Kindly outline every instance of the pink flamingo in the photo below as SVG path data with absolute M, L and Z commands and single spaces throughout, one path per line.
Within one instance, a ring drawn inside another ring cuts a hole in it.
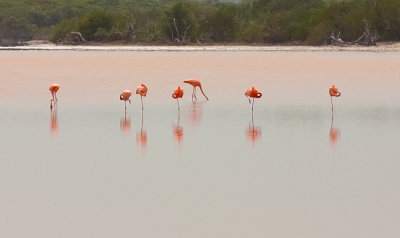
M 174 91 L 172 95 L 172 98 L 177 99 L 178 107 L 178 111 L 180 111 L 179 100 L 179 98 L 182 98 L 184 93 L 184 92 L 179 85 Z
M 142 98 L 147 95 L 148 87 L 147 89 L 146 85 L 142 84 L 136 88 L 136 94 L 139 94 L 141 97 L 142 109 L 143 111 L 143 100 Z
M 339 90 L 334 86 L 336 85 L 332 85 L 329 89 L 329 95 L 331 96 L 331 101 L 332 115 L 333 118 L 333 100 L 332 98 L 335 97 L 339 97 L 341 96 L 341 92 L 339 92 Z
M 252 106 L 252 110 L 253 112 L 254 104 L 254 98 L 260 98 L 262 97 L 262 93 L 257 90 L 253 85 L 252 87 L 248 89 L 245 93 L 245 96 L 247 96 L 249 101 L 249 103 L 251 103 L 250 98 L 250 97 L 253 98 Z
M 56 94 L 59 89 L 60 89 L 60 85 L 58 84 L 51 84 L 49 87 L 49 91 L 51 92 L 52 96 L 51 102 L 52 101 L 57 101 L 57 97 Z
M 199 87 L 201 91 L 201 92 L 207 100 L 209 100 L 207 96 L 205 94 L 202 88 L 201 83 L 198 79 L 194 78 L 193 79 L 185 80 L 184 79 L 184 83 L 187 83 L 193 86 L 192 100 L 193 102 L 193 98 L 195 98 L 197 102 L 196 91 L 196 87 Z
M 124 90 L 120 95 L 120 100 L 121 100 L 125 101 L 125 114 L 126 112 L 126 101 L 130 101 L 128 102 L 131 104 L 130 96 L 132 95 L 132 94 L 131 90 Z

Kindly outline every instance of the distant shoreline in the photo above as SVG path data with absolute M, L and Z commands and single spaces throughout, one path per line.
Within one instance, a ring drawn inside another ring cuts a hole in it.
M 188 45 L 184 46 L 164 45 L 111 45 L 107 44 L 95 45 L 66 45 L 44 44 L 39 43 L 37 44 L 31 44 L 22 46 L 0 47 L 0 50 L 57 50 L 80 51 L 145 51 L 186 52 L 209 51 L 252 51 L 257 52 L 302 51 L 308 52 L 319 51 L 339 51 L 362 52 L 396 52 L 400 51 L 400 42 L 396 42 L 392 43 L 388 42 L 380 42 L 375 46 L 360 46 L 356 45 L 342 46 L 327 45 L 319 46 L 280 45 L 270 45 L 266 46 L 262 45 Z

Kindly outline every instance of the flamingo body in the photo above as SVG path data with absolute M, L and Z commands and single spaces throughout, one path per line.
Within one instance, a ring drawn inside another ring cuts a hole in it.
M 180 86 L 178 86 L 174 91 L 172 95 L 172 98 L 176 99 L 181 98 L 183 97 L 184 91 L 182 90 Z
M 332 98 L 333 96 L 335 97 L 339 97 L 341 96 L 341 92 L 339 92 L 339 90 L 334 86 L 336 85 L 332 85 L 329 89 L 329 94 Z
M 129 100 L 130 102 L 130 97 L 132 94 L 131 90 L 124 90 L 120 95 L 120 100 L 127 101 Z
M 136 88 L 136 94 L 139 94 L 141 96 L 145 96 L 147 95 L 148 87 L 147 89 L 146 85 L 142 84 Z
M 253 98 L 260 98 L 262 97 L 262 93 L 260 92 L 256 89 L 255 88 L 253 85 L 252 87 L 248 89 L 245 93 L 245 96 Z

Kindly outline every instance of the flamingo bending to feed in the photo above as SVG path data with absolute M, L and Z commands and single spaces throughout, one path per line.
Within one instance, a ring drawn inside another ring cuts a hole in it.
M 136 88 L 136 94 L 139 94 L 141 97 L 142 109 L 143 111 L 143 101 L 142 97 L 146 96 L 147 95 L 148 87 L 147 89 L 146 85 L 142 84 Z
M 185 80 L 184 79 L 184 83 L 187 83 L 193 86 L 192 100 L 193 102 L 193 98 L 195 98 L 197 102 L 196 91 L 196 87 L 199 87 L 202 93 L 207 100 L 209 100 L 207 96 L 205 94 L 202 88 L 201 83 L 198 79 L 194 78 L 193 79 Z
M 336 85 L 332 85 L 329 89 L 329 95 L 331 96 L 331 101 L 332 115 L 333 118 L 333 100 L 332 98 L 335 97 L 339 97 L 341 96 L 341 92 L 339 92 L 339 90 L 334 86 Z
M 130 105 L 131 103 L 130 97 L 132 94 L 131 90 L 124 90 L 120 95 L 120 100 L 121 100 L 125 101 L 125 113 L 126 111 L 126 101 L 129 101 Z
M 184 92 L 179 85 L 174 91 L 172 95 L 172 98 L 177 99 L 178 106 L 178 110 L 180 111 L 179 100 L 179 98 L 182 98 L 184 93 Z
M 252 110 L 253 112 L 254 104 L 254 98 L 260 98 L 262 97 L 262 93 L 257 90 L 253 85 L 252 87 L 248 89 L 245 93 L 245 96 L 247 96 L 250 104 L 251 102 L 250 97 L 253 98 L 252 106 Z

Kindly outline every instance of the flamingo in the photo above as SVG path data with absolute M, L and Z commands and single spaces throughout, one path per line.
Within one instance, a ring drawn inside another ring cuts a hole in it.
M 253 112 L 254 104 L 254 98 L 260 98 L 262 97 L 262 93 L 257 90 L 253 85 L 252 87 L 248 89 L 245 93 L 245 96 L 247 96 L 249 101 L 249 103 L 251 103 L 250 98 L 250 97 L 253 98 L 252 106 L 252 110 Z
M 52 111 L 53 108 L 53 102 L 55 103 L 57 102 L 57 98 L 56 94 L 60 87 L 60 85 L 58 84 L 51 84 L 49 87 L 49 91 L 51 92 L 52 96 L 51 100 L 50 100 L 51 102 L 50 107 Z
M 57 97 L 56 94 L 60 87 L 60 85 L 58 84 L 51 84 L 49 87 L 49 91 L 51 92 L 52 96 L 51 102 L 52 101 L 57 101 Z
M 143 101 L 142 97 L 147 95 L 148 87 L 147 89 L 146 85 L 142 84 L 136 88 L 136 94 L 139 94 L 141 97 L 142 109 L 143 111 Z
M 207 101 L 209 100 L 207 96 L 205 94 L 202 88 L 201 83 L 198 79 L 194 78 L 193 79 L 185 80 L 184 79 L 184 83 L 187 83 L 193 86 L 192 100 L 193 102 L 193 98 L 195 98 L 197 102 L 196 91 L 196 87 L 199 87 L 202 93 L 207 100 Z
M 131 90 L 124 90 L 120 95 L 120 100 L 124 100 L 125 102 L 125 114 L 126 112 L 126 101 L 129 101 L 130 105 L 131 103 L 130 97 L 132 93 Z
M 331 97 L 331 101 L 332 115 L 332 119 L 333 117 L 333 100 L 332 98 L 335 97 L 339 97 L 341 96 L 341 92 L 339 92 L 339 90 L 334 86 L 336 85 L 332 85 L 329 89 L 329 94 Z
M 172 95 L 172 98 L 177 99 L 178 107 L 178 111 L 180 111 L 179 100 L 179 98 L 182 98 L 184 93 L 184 92 L 179 85 L 174 91 Z

